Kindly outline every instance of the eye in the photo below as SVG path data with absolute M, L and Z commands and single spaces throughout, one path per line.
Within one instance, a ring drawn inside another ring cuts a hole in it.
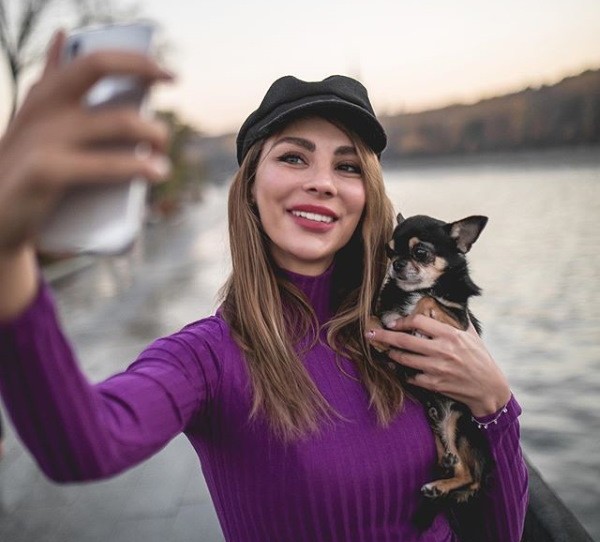
M 337 169 L 338 169 L 345 172 L 357 175 L 361 175 L 362 173 L 362 169 L 357 164 L 351 163 L 343 163 L 339 165 L 338 164 Z
M 418 244 L 412 249 L 411 254 L 414 259 L 419 262 L 424 263 L 431 259 L 430 258 L 431 253 L 429 249 L 420 244 Z
M 303 158 L 298 154 L 294 153 L 285 153 L 285 154 L 279 157 L 277 161 L 284 162 L 290 164 L 304 164 L 305 162 Z

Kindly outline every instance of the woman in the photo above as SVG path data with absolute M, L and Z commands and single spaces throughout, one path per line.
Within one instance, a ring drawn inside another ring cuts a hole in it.
M 48 476 L 58 481 L 97 479 L 113 475 L 146 459 L 183 430 L 198 454 L 227 541 L 398 541 L 519 540 L 527 501 L 527 476 L 519 445 L 518 406 L 502 374 L 473 330 L 463 333 L 423 317 L 398 321 L 397 331 L 417 329 L 432 339 L 419 339 L 394 331 L 371 331 L 364 328 L 385 270 L 383 247 L 391 232 L 393 212 L 385 195 L 378 158 L 386 143 L 384 132 L 373 113 L 365 88 L 353 79 L 337 76 L 312 84 L 288 76 L 273 83 L 260 106 L 241 127 L 237 143 L 240 167 L 230 191 L 229 214 L 233 272 L 223 291 L 223 303 L 217 314 L 152 343 L 126 371 L 94 386 L 83 378 L 58 324 L 48 289 L 39 281 L 30 243 L 45 214 L 67 184 L 102 178 L 105 182 L 141 173 L 154 181 L 166 176 L 164 164 L 165 133 L 160 126 L 120 111 L 91 115 L 80 108 L 81 97 L 96 79 L 108 73 L 133 73 L 151 82 L 169 77 L 148 60 L 130 54 L 104 53 L 80 59 L 64 69 L 57 64 L 62 35 L 51 48 L 45 72 L 0 144 L 0 322 L 0 388 L 17 430 Z M 497 465 L 487 488 L 467 512 L 483 517 L 485 525 L 475 525 L 460 514 L 439 514 L 428 529 L 420 533 L 411 521 L 421 500 L 419 488 L 432 479 L 436 458 L 435 444 L 421 407 L 406 397 L 391 373 L 370 361 L 368 339 L 386 342 L 398 349 L 410 346 L 417 355 L 395 353 L 393 358 L 423 370 L 416 384 L 439 390 L 465 402 L 479 422 L 497 420 L 486 432 Z M 150 143 L 157 153 L 149 158 L 99 155 L 89 144 L 117 137 Z

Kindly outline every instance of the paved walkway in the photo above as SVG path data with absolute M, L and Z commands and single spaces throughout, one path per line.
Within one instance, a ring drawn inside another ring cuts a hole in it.
M 49 276 L 56 294 L 64 325 L 78 352 L 82 367 L 91 380 L 98 380 L 123 368 L 148 342 L 212 311 L 214 306 L 214 294 L 225 273 L 224 208 L 218 194 L 192 213 L 188 212 L 175 221 L 149 229 L 142 247 L 125 257 L 93 261 L 80 259 L 72 268 L 53 270 Z M 7 451 L 4 460 L 0 462 L 0 542 L 215 542 L 224 540 L 197 459 L 185 437 L 179 436 L 161 452 L 143 464 L 108 481 L 60 486 L 47 480 L 14 435 L 12 427 L 4 415 Z
M 198 461 L 184 437 L 179 437 L 160 453 L 144 464 L 111 480 L 80 485 L 58 486 L 46 480 L 26 452 L 8 435 L 9 453 L 0 466 L 0 541 L 5 542 L 189 542 L 217 542 L 223 540 L 215 513 L 198 466 Z

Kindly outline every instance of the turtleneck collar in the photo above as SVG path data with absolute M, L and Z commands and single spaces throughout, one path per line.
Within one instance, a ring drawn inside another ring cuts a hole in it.
M 334 265 L 332 264 L 326 271 L 319 275 L 315 276 L 309 276 L 300 274 L 286 270 L 282 270 L 284 273 L 293 283 L 297 287 L 304 293 L 314 310 L 320 325 L 325 323 L 332 317 L 331 302 L 331 287 Z

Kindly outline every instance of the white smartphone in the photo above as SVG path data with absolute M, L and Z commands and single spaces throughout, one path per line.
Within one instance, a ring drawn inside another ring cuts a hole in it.
M 129 249 L 141 231 L 145 210 L 147 183 L 143 178 L 133 178 L 121 183 L 102 184 L 93 186 L 83 185 L 68 189 L 42 228 L 37 243 L 40 252 L 55 254 L 119 254 Z M 141 22 L 129 24 L 113 24 L 88 27 L 77 30 L 67 37 L 63 53 L 63 62 L 68 62 L 77 56 L 103 49 L 112 49 L 132 51 L 150 55 L 155 28 L 151 22 Z M 146 115 L 146 87 L 134 76 L 110 76 L 102 79 L 93 86 L 85 97 L 85 105 L 90 108 L 100 108 L 130 105 Z M 131 152 L 145 152 L 140 148 L 129 145 Z

